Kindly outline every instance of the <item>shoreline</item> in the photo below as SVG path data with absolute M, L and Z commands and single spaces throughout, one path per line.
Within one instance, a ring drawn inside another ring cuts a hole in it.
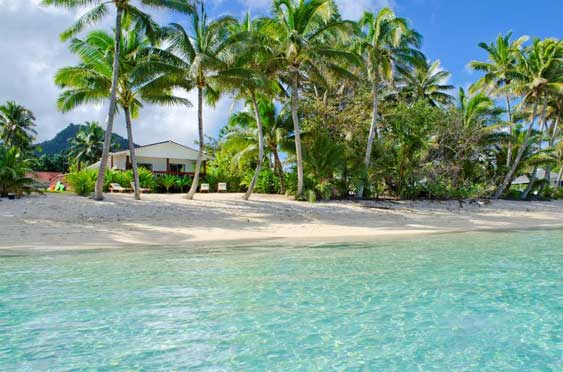
M 188 201 L 180 194 L 145 194 L 142 201 L 136 201 L 128 194 L 108 194 L 102 203 L 69 194 L 48 194 L 44 196 L 26 197 L 15 201 L 1 200 L 0 208 L 0 252 L 34 252 L 109 249 L 144 247 L 191 248 L 276 242 L 296 244 L 335 243 L 381 239 L 413 238 L 418 236 L 478 232 L 501 232 L 563 229 L 563 201 L 527 202 L 497 201 L 485 206 L 471 205 L 459 206 L 459 201 L 403 201 L 399 202 L 377 201 L 334 201 L 311 204 L 300 202 L 278 195 L 256 195 L 248 202 L 242 200 L 241 194 L 198 194 L 195 201 Z

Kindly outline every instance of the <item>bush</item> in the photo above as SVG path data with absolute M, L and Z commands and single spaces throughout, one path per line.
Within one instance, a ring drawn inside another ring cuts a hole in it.
M 175 186 L 177 183 L 178 177 L 174 176 L 175 175 L 166 174 L 166 175 L 159 177 L 159 183 L 166 191 L 166 193 L 169 193 L 171 188 Z
M 66 177 L 66 181 L 69 185 L 72 191 L 81 196 L 90 196 L 94 192 L 98 171 L 95 169 L 87 169 L 69 174 Z
M 37 192 L 42 193 L 44 189 L 44 186 L 26 175 L 32 173 L 31 166 L 32 160 L 27 158 L 15 148 L 5 148 L 4 146 L 0 146 L 0 196 L 6 196 L 10 193 L 14 193 L 19 197 L 24 193 L 29 194 L 34 191 Z
M 188 176 L 183 176 L 185 177 L 178 177 L 176 180 L 176 186 L 179 188 L 180 192 L 184 192 L 186 190 L 190 188 L 193 182 L 192 178 Z
M 307 197 L 307 201 L 311 203 L 315 203 L 317 200 L 316 192 L 313 190 L 306 190 L 305 193 Z

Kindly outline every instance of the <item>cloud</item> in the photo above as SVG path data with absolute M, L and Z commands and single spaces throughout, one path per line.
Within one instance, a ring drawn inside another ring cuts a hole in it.
M 340 12 L 345 19 L 351 19 L 355 20 L 360 18 L 365 11 L 375 12 L 383 7 L 395 7 L 395 0 L 336 0 Z M 254 10 L 259 12 L 269 10 L 273 0 L 239 0 L 239 3 L 246 9 Z M 223 4 L 226 0 L 210 0 L 215 4 Z
M 0 49 L 2 53 L 0 60 L 0 104 L 11 99 L 33 110 L 37 120 L 38 141 L 49 139 L 71 122 L 98 121 L 104 124 L 107 113 L 106 105 L 95 105 L 85 106 L 64 114 L 57 111 L 56 102 L 60 91 L 53 82 L 53 76 L 60 67 L 76 64 L 77 60 L 67 49 L 67 45 L 59 41 L 59 33 L 79 16 L 79 12 L 39 6 L 40 0 L 0 0 Z M 193 108 L 147 106 L 141 112 L 140 117 L 134 124 L 135 141 L 141 144 L 170 139 L 191 146 L 197 137 L 197 109 Z M 206 135 L 215 135 L 220 127 L 224 125 L 230 112 L 229 108 L 230 102 L 226 99 L 219 102 L 216 108 L 205 107 L 204 111 Z M 125 134 L 124 120 L 119 116 L 114 126 L 116 133 Z M 155 18 L 162 23 L 166 23 L 167 13 L 155 13 Z M 111 17 L 100 26 L 109 30 Z M 188 97 L 195 103 L 195 94 L 191 93 Z
M 394 7 L 395 5 L 394 0 L 335 0 L 338 6 L 341 14 L 343 18 L 348 19 L 356 20 L 360 18 L 365 11 L 369 11 L 373 13 L 380 9 L 384 7 Z

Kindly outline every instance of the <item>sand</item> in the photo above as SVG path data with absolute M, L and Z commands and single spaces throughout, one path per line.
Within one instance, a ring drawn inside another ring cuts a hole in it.
M 511 230 L 549 228 L 563 228 L 563 201 L 531 202 L 497 201 L 488 204 L 420 201 L 414 202 L 334 201 L 311 204 L 276 195 L 254 195 L 250 201 L 244 201 L 241 194 L 200 194 L 192 201 L 186 200 L 182 194 L 145 194 L 142 201 L 135 201 L 130 194 L 107 194 L 103 203 L 68 194 L 48 194 L 44 196 L 25 197 L 19 200 L 0 199 L 0 249 L 21 251 L 111 248 L 149 246 L 200 246 L 218 242 L 265 239 L 326 240 L 377 239 L 387 237 L 402 237 L 420 234 L 492 230 Z

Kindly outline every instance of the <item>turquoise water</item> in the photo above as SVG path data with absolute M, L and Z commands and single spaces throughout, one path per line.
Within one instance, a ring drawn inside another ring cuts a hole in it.
M 279 246 L 274 243 L 203 250 L 177 249 L 143 249 L 87 252 L 46 253 L 38 255 L 0 256 L 0 371 L 56 371 L 79 370 L 126 371 L 178 370 L 183 371 L 418 371 L 474 370 L 495 371 L 563 371 L 563 232 L 535 232 L 467 234 L 368 243 Z

